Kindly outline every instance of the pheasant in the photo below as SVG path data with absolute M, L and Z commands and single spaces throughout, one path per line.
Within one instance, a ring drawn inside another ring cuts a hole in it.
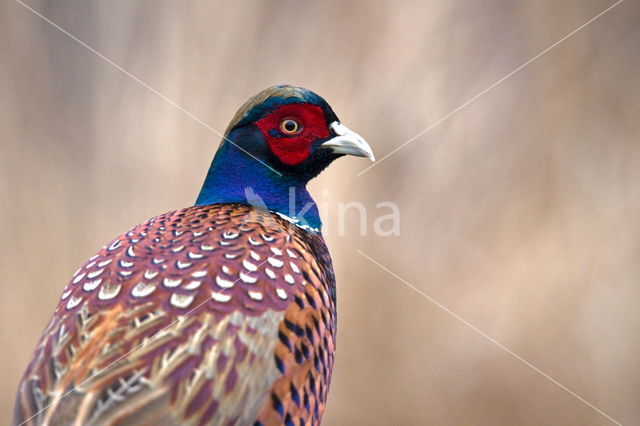
M 319 212 L 305 185 L 337 158 L 348 155 L 374 158 L 371 148 L 363 138 L 343 125 L 325 100 L 307 89 L 286 85 L 267 88 L 247 101 L 235 114 L 214 157 L 194 206 L 156 216 L 109 242 L 76 271 L 62 293 L 56 309 L 44 331 L 20 383 L 14 408 L 14 424 L 83 425 L 147 424 L 286 425 L 319 424 L 325 407 L 334 359 L 336 324 L 336 290 L 331 258 L 322 237 Z

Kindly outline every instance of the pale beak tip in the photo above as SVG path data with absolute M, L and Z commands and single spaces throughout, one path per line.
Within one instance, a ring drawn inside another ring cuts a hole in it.
M 333 152 L 346 155 L 351 155 L 370 158 L 372 162 L 375 162 L 375 156 L 369 144 L 359 135 L 338 122 L 333 122 L 331 126 L 337 136 L 324 143 L 322 146 L 326 148 L 331 148 Z

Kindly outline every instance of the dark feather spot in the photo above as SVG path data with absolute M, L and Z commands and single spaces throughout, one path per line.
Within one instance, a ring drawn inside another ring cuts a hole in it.
M 313 345 L 315 343 L 315 339 L 313 333 L 313 332 L 309 326 L 305 326 L 305 331 L 308 338 Z
M 302 337 L 304 335 L 304 331 L 301 327 L 294 323 L 293 323 L 285 318 L 284 323 L 285 321 L 285 326 L 291 331 L 295 333 L 298 337 Z
M 316 395 L 316 384 L 314 376 L 311 374 L 309 374 L 309 379 L 310 389 L 314 396 Z
M 303 404 L 308 412 L 312 411 L 310 409 L 309 399 L 307 391 L 305 389 L 303 396 Z
M 286 347 L 290 349 L 290 342 L 288 337 L 281 331 L 279 331 L 278 334 L 279 339 Z
M 283 406 L 280 399 L 279 400 L 278 396 L 274 393 L 271 394 L 272 400 L 272 405 L 275 410 L 282 416 L 283 414 Z
M 303 343 L 301 343 L 301 349 L 303 354 L 305 358 L 308 358 L 309 356 L 309 351 L 307 346 Z
M 288 412 L 285 417 L 285 425 L 288 426 L 295 426 L 293 422 L 290 414 Z
M 328 322 L 327 319 L 326 315 L 324 310 L 322 310 L 320 311 L 323 323 L 325 323 L 326 326 Z
M 284 364 L 282 360 L 276 355 L 274 355 L 275 362 L 277 367 L 280 372 L 284 374 L 285 370 Z
M 299 393 L 297 389 L 293 383 L 290 384 L 290 390 L 292 399 L 299 407 L 300 403 L 300 397 Z
M 317 308 L 317 306 L 314 298 L 309 294 L 305 292 L 305 295 L 307 300 L 311 306 L 315 309 Z

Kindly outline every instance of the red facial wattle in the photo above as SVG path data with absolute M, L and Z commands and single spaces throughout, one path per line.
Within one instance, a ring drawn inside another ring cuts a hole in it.
M 311 144 L 318 138 L 327 138 L 329 135 L 323 110 L 318 106 L 310 104 L 288 104 L 281 107 L 256 122 L 256 126 L 261 130 L 272 153 L 284 164 L 289 166 L 299 164 L 309 157 Z M 284 119 L 294 119 L 300 126 L 300 132 L 288 135 L 283 133 L 280 128 L 281 124 Z

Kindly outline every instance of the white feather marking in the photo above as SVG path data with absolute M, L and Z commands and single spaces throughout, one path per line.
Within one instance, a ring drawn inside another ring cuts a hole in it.
M 103 300 L 110 300 L 116 297 L 119 293 L 121 289 L 121 284 L 116 284 L 118 285 L 104 285 L 100 287 L 100 290 L 98 294 L 98 299 Z
M 287 294 L 285 290 L 278 288 L 277 287 L 276 292 L 277 296 L 282 299 L 285 300 L 287 299 Z
M 249 290 L 247 293 L 251 299 L 259 301 L 263 299 L 263 295 L 262 292 Z
M 258 278 L 251 276 L 242 272 L 240 272 L 239 276 L 242 281 L 249 284 L 253 284 L 257 282 L 258 280 Z
M 315 232 L 319 232 L 319 228 L 315 228 L 305 224 L 301 224 L 299 219 L 294 217 L 290 217 L 279 212 L 274 212 L 287 221 L 304 230 Z
M 211 295 L 212 299 L 217 302 L 220 302 L 225 303 L 232 299 L 230 295 L 221 294 L 220 292 L 212 292 Z
M 97 279 L 97 280 L 85 282 L 83 286 L 83 290 L 89 292 L 94 290 L 99 286 L 102 281 L 102 279 Z
M 175 307 L 180 309 L 184 309 L 191 305 L 194 299 L 194 295 L 188 295 L 173 293 L 170 299 L 170 304 Z
M 184 286 L 185 289 L 190 290 L 194 290 L 200 287 L 202 283 L 202 281 L 197 280 L 193 280 L 188 283 L 188 284 Z
M 264 244 L 260 242 L 255 240 L 251 235 L 248 239 L 249 244 L 253 246 L 260 246 Z
M 157 287 L 153 284 L 149 284 L 141 282 L 140 282 L 135 285 L 131 291 L 131 294 L 135 297 L 144 297 L 148 296 L 154 292 L 156 288 Z
M 265 272 L 267 276 L 271 279 L 275 279 L 276 278 L 276 274 L 269 268 L 267 268 L 269 267 L 265 268 Z
M 98 269 L 100 270 L 93 271 L 88 273 L 87 276 L 88 279 L 92 279 L 100 275 L 104 272 L 104 269 Z
M 281 260 L 270 257 L 268 260 L 269 264 L 273 266 L 273 267 L 280 268 L 282 267 L 284 263 Z
M 260 261 L 261 257 L 259 254 L 252 250 L 250 250 L 250 254 L 251 258 L 257 261 Z
M 248 271 L 253 272 L 257 270 L 258 269 L 257 265 L 254 264 L 249 261 L 250 260 L 244 259 L 242 262 L 243 267 L 247 269 Z
M 109 264 L 114 260 L 112 259 L 109 259 L 102 261 L 98 263 L 98 267 L 104 267 Z
M 190 262 L 186 262 L 178 261 L 177 260 L 176 265 L 179 269 L 186 269 L 192 266 L 192 263 Z
M 234 282 L 221 278 L 218 274 L 216 277 L 216 284 L 221 287 L 224 288 L 230 288 L 234 286 Z
M 202 270 L 200 271 L 196 271 L 191 274 L 192 277 L 197 278 L 202 278 L 206 276 L 207 276 L 208 272 L 206 270 Z
M 150 280 L 154 278 L 158 275 L 158 271 L 146 270 L 144 274 L 144 278 Z
M 225 231 L 222 235 L 224 239 L 234 239 L 238 237 L 239 235 L 239 233 L 236 233 Z
M 275 255 L 280 256 L 282 255 L 282 251 L 279 249 L 275 247 L 270 247 L 270 249 Z
M 182 281 L 182 279 L 175 279 L 165 278 L 163 281 L 163 285 L 168 288 L 173 288 L 179 286 Z
M 69 310 L 73 309 L 74 308 L 83 300 L 82 297 L 71 297 L 67 303 L 66 305 L 66 309 Z
M 299 268 L 296 263 L 295 263 L 291 261 L 289 262 L 291 267 L 291 268 L 294 272 L 299 274 L 301 272 Z

